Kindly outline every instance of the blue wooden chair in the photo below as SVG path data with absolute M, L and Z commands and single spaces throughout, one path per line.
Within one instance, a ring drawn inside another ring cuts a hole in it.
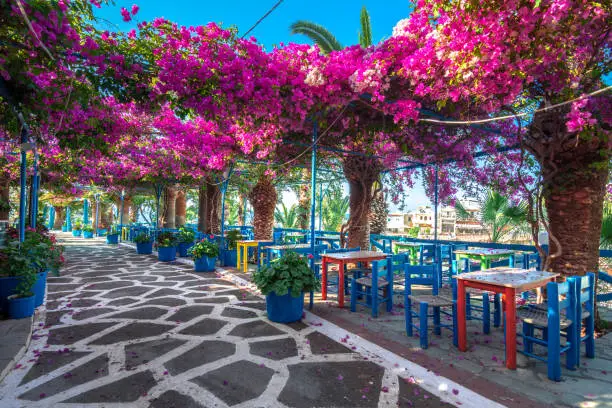
M 379 310 L 379 305 L 385 303 L 387 312 L 392 311 L 393 301 L 393 269 L 390 255 L 388 259 L 375 261 L 371 261 L 371 272 L 369 276 L 359 277 L 355 274 L 351 279 L 351 291 L 350 308 L 351 312 L 356 312 L 356 307 L 357 303 L 361 304 L 372 309 L 372 317 L 378 317 Z M 360 302 L 359 298 L 363 299 L 365 296 L 366 302 Z
M 428 346 L 428 321 L 431 316 L 433 319 L 433 330 L 435 335 L 441 335 L 441 328 L 450 328 L 453 332 L 453 344 L 458 344 L 456 319 L 457 321 L 456 288 L 456 284 L 453 279 L 452 288 L 452 293 L 440 294 L 437 284 L 438 280 L 436 276 L 437 264 L 428 265 L 412 266 L 407 262 L 404 267 L 405 275 L 404 308 L 405 306 L 406 331 L 408 336 L 413 336 L 413 330 L 417 328 L 419 336 L 421 348 L 426 349 Z M 424 285 L 431 286 L 432 295 L 417 295 L 413 294 L 412 285 Z M 451 316 L 452 324 L 445 324 L 441 322 L 441 315 Z M 413 310 L 413 304 L 418 304 L 418 312 Z M 441 308 L 450 308 L 452 312 L 442 311 Z M 419 323 L 418 325 L 413 322 L 416 318 Z M 430 306 L 433 312 L 429 314 Z
M 585 342 L 586 354 L 588 358 L 595 358 L 595 339 L 594 334 L 595 320 L 595 312 L 594 308 L 595 302 L 595 273 L 587 273 L 587 276 L 569 278 L 575 280 L 576 284 L 576 315 L 578 318 L 576 322 L 576 329 L 575 331 L 576 337 L 575 341 L 577 346 L 576 365 L 580 366 L 581 343 Z M 584 321 L 585 336 L 581 336 L 583 323 Z
M 501 324 L 501 317 L 502 311 L 500 294 L 473 288 L 467 288 L 466 293 L 466 320 L 481 320 L 483 323 L 483 333 L 489 334 L 491 325 L 491 294 L 493 297 L 493 324 L 497 329 Z M 472 265 L 467 258 L 459 261 L 451 261 L 451 275 L 480 270 L 480 265 Z M 474 298 L 478 299 L 478 304 L 473 303 Z M 480 316 L 474 314 L 473 311 L 480 312 Z
M 419 257 L 419 265 L 422 265 L 434 263 L 435 253 L 436 250 L 435 245 L 431 244 L 425 244 L 420 246 Z
M 551 282 L 547 284 L 547 294 L 548 300 L 546 305 L 527 305 L 519 309 L 517 315 L 523 322 L 523 330 L 522 335 L 524 348 L 522 353 L 528 356 L 547 363 L 548 379 L 555 381 L 561 381 L 561 354 L 566 353 L 566 367 L 572 370 L 576 368 L 577 358 L 577 341 L 580 335 L 576 331 L 578 326 L 576 318 L 577 307 L 576 296 L 576 281 L 573 277 L 563 283 Z M 546 347 L 548 352 L 546 356 L 534 353 L 533 346 L 535 344 Z M 535 328 L 542 333 L 541 337 L 536 337 Z M 566 338 L 565 345 L 560 344 L 562 336 Z
M 321 254 L 340 253 L 344 253 L 354 251 L 360 251 L 360 246 L 355 248 L 350 248 L 330 249 L 322 251 L 319 253 L 315 254 L 314 258 L 311 260 L 311 264 L 314 269 L 316 278 L 320 280 L 321 272 L 321 265 L 322 267 L 321 258 Z M 334 275 L 336 271 L 330 271 L 328 268 L 328 275 L 327 286 L 334 286 L 338 287 L 338 283 L 339 275 L 334 279 L 330 279 L 330 275 Z M 348 276 L 345 272 L 345 294 L 349 294 L 348 281 Z M 310 294 L 310 303 L 309 307 L 312 309 L 314 301 L 314 294 L 312 291 Z

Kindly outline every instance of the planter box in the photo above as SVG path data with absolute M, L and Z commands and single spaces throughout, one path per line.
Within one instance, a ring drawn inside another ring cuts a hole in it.
M 46 290 L 47 276 L 49 272 L 45 271 L 37 274 L 37 279 L 32 289 L 34 293 L 35 297 L 35 308 L 43 304 Z
M 8 297 L 15 294 L 15 290 L 21 278 L 19 277 L 0 277 L 0 308 L 4 313 L 8 313 Z
M 9 318 L 14 319 L 19 319 L 29 317 L 34 314 L 35 304 L 35 296 L 25 297 L 16 297 L 16 295 L 13 295 L 8 298 L 8 314 Z
M 225 266 L 236 267 L 237 265 L 237 251 L 236 249 L 233 249 L 229 250 L 225 250 L 224 253 L 224 261 L 223 265 Z
M 290 292 L 283 296 L 278 296 L 273 292 L 266 296 L 266 307 L 269 320 L 279 323 L 288 323 L 301 320 L 303 314 L 304 298 L 303 292 L 299 297 L 295 298 L 291 296 Z
M 176 247 L 172 246 L 174 247 L 158 247 L 157 251 L 158 253 L 158 260 L 164 262 L 170 262 L 175 260 L 176 258 Z
M 216 258 L 202 257 L 204 258 L 195 259 L 194 262 L 195 272 L 211 272 L 215 271 Z
M 80 237 L 82 235 L 82 231 L 80 230 L 72 230 L 72 233 L 73 237 Z
M 189 248 L 190 248 L 195 244 L 192 242 L 190 243 L 179 243 L 178 248 L 179 256 L 182 257 L 186 257 L 188 256 L 187 252 Z
M 110 234 L 106 236 L 106 243 L 115 245 L 118 244 L 119 236 L 119 234 Z
M 136 248 L 137 254 L 141 254 L 145 255 L 152 254 L 152 250 L 153 244 L 152 242 L 147 242 L 145 243 L 138 243 L 136 244 Z
M 93 237 L 93 232 L 91 231 L 83 231 L 83 238 L 88 239 L 92 239 Z

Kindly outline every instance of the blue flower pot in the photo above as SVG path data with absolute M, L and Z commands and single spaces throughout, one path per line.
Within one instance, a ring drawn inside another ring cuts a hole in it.
M 35 296 L 35 308 L 43 304 L 46 290 L 47 276 L 49 272 L 45 271 L 37 274 L 37 278 L 36 282 L 33 287 L 33 291 Z
M 35 304 L 35 296 L 33 295 L 29 297 L 22 297 L 14 298 L 11 296 L 8 300 L 8 314 L 9 318 L 14 319 L 19 319 L 29 317 L 34 314 Z
M 20 277 L 0 277 L 0 310 L 6 313 L 8 312 L 8 297 L 15 294 L 15 290 L 20 281 Z
M 92 239 L 93 237 L 93 232 L 91 231 L 83 231 L 83 238 L 88 239 Z
M 97 229 L 97 235 L 99 236 L 103 236 L 107 234 L 107 230 L 105 229 Z
M 304 302 L 304 296 L 303 292 L 299 297 L 295 298 L 291 296 L 290 292 L 283 296 L 279 296 L 272 292 L 266 296 L 266 301 L 267 315 L 270 321 L 281 323 L 288 323 L 301 320 L 303 312 Z
M 179 256 L 182 257 L 187 257 L 188 255 L 187 251 L 195 244 L 192 242 L 189 243 L 179 243 L 178 248 Z
M 228 250 L 224 251 L 224 266 L 236 267 L 237 265 L 237 253 L 236 249 L 231 249 L 233 250 Z
M 73 237 L 80 237 L 82 233 L 82 231 L 81 230 L 72 230 L 72 233 Z
M 152 242 L 147 242 L 145 243 L 138 243 L 136 244 L 136 248 L 137 254 L 141 254 L 145 255 L 152 254 L 152 250 L 153 244 Z
M 109 244 L 118 244 L 119 236 L 119 234 L 110 234 L 106 236 L 106 243 Z
M 194 262 L 195 272 L 211 272 L 215 271 L 216 258 L 204 257 L 203 258 L 195 259 Z
M 63 231 L 61 232 L 66 232 L 68 231 L 68 227 L 66 226 L 62 226 L 61 230 Z
M 164 262 L 170 262 L 175 260 L 176 258 L 176 247 L 172 246 L 173 247 L 159 247 L 157 251 L 158 253 L 158 260 Z

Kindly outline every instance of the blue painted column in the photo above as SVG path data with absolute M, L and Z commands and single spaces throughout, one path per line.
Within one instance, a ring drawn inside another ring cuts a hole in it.
M 52 231 L 54 223 L 55 219 L 55 210 L 53 206 L 50 206 L 49 209 L 49 220 L 48 229 Z
M 435 173 L 435 177 L 434 182 L 435 185 L 434 190 L 434 261 L 438 266 L 438 284 L 440 288 L 442 284 L 442 264 L 441 259 L 438 259 L 439 250 L 438 241 L 438 233 L 437 229 L 438 225 L 438 206 L 439 184 L 439 174 L 438 176 L 439 169 L 437 164 L 434 169 Z
M 23 126 L 21 132 L 21 154 L 20 177 L 20 195 L 19 218 L 19 241 L 23 243 L 25 236 L 26 213 L 27 195 L 26 187 L 27 167 L 26 144 L 28 140 L 28 132 L 27 127 Z
M 83 224 L 84 226 L 88 225 L 89 221 L 88 206 L 88 201 L 89 200 L 85 199 L 83 201 Z
M 99 217 L 100 219 L 99 210 L 99 204 L 100 194 L 98 193 L 97 192 L 94 196 L 96 204 L 96 216 L 94 221 L 95 223 L 95 232 L 96 236 L 99 236 L 98 230 L 99 226 Z
M 66 208 L 66 220 L 67 232 L 73 231 L 72 230 L 71 211 L 71 208 L 72 207 L 68 206 Z

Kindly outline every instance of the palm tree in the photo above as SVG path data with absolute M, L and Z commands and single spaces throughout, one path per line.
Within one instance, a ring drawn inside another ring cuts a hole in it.
M 600 247 L 606 249 L 612 248 L 612 203 L 607 201 L 604 205 L 602 226 L 600 242 Z
M 296 228 L 298 221 L 298 207 L 295 205 L 293 205 L 288 209 L 282 201 L 280 204 L 280 211 L 278 207 L 277 207 L 274 215 L 275 221 L 279 224 L 284 228 Z
M 332 33 L 324 27 L 316 23 L 305 20 L 299 20 L 290 25 L 291 34 L 301 34 L 306 36 L 311 39 L 314 43 L 318 45 L 322 52 L 325 54 L 345 48 Z M 372 36 L 369 13 L 364 5 L 361 11 L 360 21 L 361 29 L 359 33 L 359 43 L 362 47 L 366 48 L 372 45 Z
M 508 199 L 495 191 L 491 190 L 485 199 L 480 205 L 480 221 L 489 229 L 490 242 L 499 242 L 505 237 L 510 234 L 516 235 L 528 230 L 527 215 L 528 217 L 527 205 L 523 200 L 516 205 L 512 205 Z M 455 206 L 458 219 L 469 219 L 471 215 L 458 200 Z
M 340 191 L 334 191 L 329 194 L 327 198 L 323 203 L 322 222 L 323 220 L 324 229 L 330 231 L 338 231 L 344 221 L 349 208 L 349 197 L 345 196 L 344 197 Z

